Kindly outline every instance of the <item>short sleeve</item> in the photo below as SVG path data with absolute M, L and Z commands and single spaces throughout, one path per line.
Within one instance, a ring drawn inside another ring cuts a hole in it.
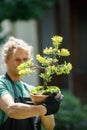
M 6 83 L 5 85 L 4 83 L 0 81 L 0 97 L 8 93 L 9 93 L 6 87 Z
M 11 84 L 5 77 L 6 76 L 2 76 L 1 78 L 0 76 L 0 97 L 6 94 L 11 94 L 14 98 L 14 94 L 12 89 Z

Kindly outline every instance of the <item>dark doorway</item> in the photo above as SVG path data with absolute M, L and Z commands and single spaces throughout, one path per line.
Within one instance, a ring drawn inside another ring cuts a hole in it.
M 71 3 L 71 29 L 72 27 L 71 35 L 72 41 L 71 39 L 72 43 L 72 58 L 74 70 L 73 68 L 74 89 L 74 92 L 77 96 L 81 98 L 83 103 L 87 103 L 87 59 L 86 61 L 87 53 L 87 1 L 83 0 L 79 0 L 81 1 L 77 1 L 77 3 L 73 1 Z

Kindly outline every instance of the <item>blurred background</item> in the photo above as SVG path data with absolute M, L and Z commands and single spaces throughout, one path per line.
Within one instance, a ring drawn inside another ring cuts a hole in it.
M 71 73 L 67 76 L 56 76 L 54 75 L 52 82 L 49 84 L 54 84 L 59 86 L 61 90 L 67 90 L 77 98 L 80 100 L 82 106 L 87 104 L 87 62 L 86 58 L 87 54 L 87 42 L 86 44 L 87 36 L 87 0 L 14 0 L 0 0 L 0 47 L 2 50 L 2 47 L 9 36 L 13 36 L 17 38 L 22 39 L 26 42 L 34 47 L 34 56 L 38 53 L 42 53 L 43 49 L 47 46 L 47 47 L 51 46 L 51 39 L 54 35 L 58 35 L 63 36 L 63 47 L 67 48 L 70 50 L 71 54 L 69 58 L 73 65 L 73 69 Z M 37 75 L 36 73 L 36 75 L 32 75 L 28 77 L 24 77 L 24 80 L 29 83 L 35 86 L 36 86 L 41 82 Z M 4 73 L 3 65 L 1 65 L 0 74 Z M 62 130 L 68 129 L 67 130 L 71 129 L 69 127 L 64 127 Z M 84 127 L 86 128 L 81 128 L 81 130 L 86 130 L 87 126 Z M 68 106 L 72 104 L 67 104 Z M 65 101 L 69 103 L 67 100 Z M 72 128 L 74 130 L 76 128 Z M 87 118 L 86 121 L 87 123 Z

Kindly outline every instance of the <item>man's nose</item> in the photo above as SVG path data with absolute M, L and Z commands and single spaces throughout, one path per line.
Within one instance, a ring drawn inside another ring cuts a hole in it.
M 20 64 L 24 63 L 24 60 L 20 60 Z

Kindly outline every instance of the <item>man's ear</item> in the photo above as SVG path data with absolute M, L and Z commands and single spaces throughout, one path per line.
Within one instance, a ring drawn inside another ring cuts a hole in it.
M 8 64 L 9 59 L 5 59 L 5 64 Z

